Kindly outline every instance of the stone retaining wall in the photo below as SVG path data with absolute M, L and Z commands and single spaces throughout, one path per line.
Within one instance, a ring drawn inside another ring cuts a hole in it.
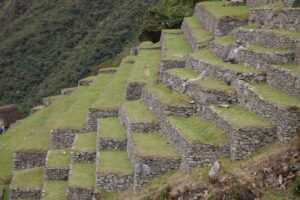
M 117 72 L 117 69 L 115 68 L 101 68 L 98 70 L 98 74 L 112 74 Z
M 42 195 L 42 190 L 39 188 L 22 188 L 11 188 L 10 190 L 9 199 L 12 200 L 28 199 L 33 200 L 40 200 Z
M 51 145 L 50 145 L 52 149 L 66 149 L 71 148 L 75 139 L 75 135 L 80 131 L 68 129 L 55 129 L 51 131 Z
M 226 35 L 232 31 L 233 29 L 247 24 L 248 20 L 246 19 L 242 19 L 231 17 L 224 17 L 220 19 L 218 19 L 210 13 L 207 10 L 203 4 L 199 3 L 196 6 L 195 10 L 195 14 L 201 22 L 205 29 L 212 33 L 213 35 L 218 36 L 222 36 Z
M 68 180 L 69 170 L 69 168 L 51 168 L 47 166 L 46 165 L 45 174 L 45 179 L 48 180 Z
M 104 109 L 98 108 L 100 109 L 94 108 L 89 108 L 89 110 L 87 118 L 87 130 L 91 132 L 97 131 L 98 121 L 99 117 L 100 118 L 117 117 L 118 116 L 119 108 L 102 108 Z
M 259 8 L 261 9 L 252 9 L 250 12 L 249 19 L 250 23 L 252 23 L 256 25 L 256 26 L 260 28 L 273 29 L 283 29 L 291 31 L 299 32 L 300 30 L 300 9 L 298 8 L 288 9 L 290 8 L 278 9 L 265 8 L 265 9 Z
M 126 150 L 127 142 L 126 138 L 125 140 L 116 140 L 112 138 L 106 138 L 100 137 L 98 141 L 98 148 L 96 149 L 101 150 Z
M 271 4 L 280 2 L 280 0 L 248 0 L 246 1 L 248 6 L 253 7 L 259 7 L 264 6 L 268 4 Z M 282 0 L 281 2 L 283 2 Z
M 87 79 L 83 79 L 78 81 L 78 86 L 90 86 L 93 82 L 95 80 L 90 79 L 92 80 Z
M 94 189 L 87 189 L 85 188 L 71 187 L 70 186 L 68 187 L 67 200 L 89 200 L 93 199 L 94 193 Z
M 96 178 L 96 185 L 106 191 L 113 192 L 118 191 L 122 191 L 126 190 L 133 185 L 133 174 L 129 175 L 115 174 L 111 173 L 107 174 L 101 173 L 97 173 Z
M 96 152 L 87 152 L 73 151 L 71 154 L 71 158 L 74 163 L 82 162 L 87 163 L 94 163 L 96 159 Z
M 77 88 L 66 88 L 61 90 L 61 95 L 69 95 L 73 93 Z
M 140 99 L 142 95 L 142 91 L 145 85 L 145 83 L 133 82 L 129 82 L 131 83 L 128 83 L 126 96 L 126 100 L 127 100 L 131 101 Z
M 255 93 L 255 92 L 248 83 L 244 83 L 246 82 L 239 80 L 234 83 L 234 85 L 237 91 L 240 103 L 252 111 L 260 115 L 272 119 L 273 123 L 277 125 L 277 134 L 280 141 L 284 142 L 292 138 L 299 133 L 300 129 L 300 109 L 296 107 L 281 107 L 278 105 L 267 101 Z
M 47 152 L 40 151 L 18 151 L 14 153 L 13 163 L 14 161 L 14 170 L 26 169 L 45 166 L 46 160 Z
M 230 138 L 230 147 L 231 159 L 234 160 L 246 159 L 254 152 L 258 149 L 262 147 L 275 141 L 276 137 L 276 128 L 272 127 L 261 128 L 255 127 L 245 127 L 241 128 L 237 127 L 233 127 L 227 120 L 218 115 L 218 114 L 212 107 L 208 106 L 202 106 L 200 110 L 201 115 L 204 118 L 215 122 L 219 128 L 223 129 L 226 133 L 228 138 Z
M 212 52 L 216 55 L 224 60 L 226 60 L 228 57 L 232 49 L 236 48 L 237 45 L 235 44 L 221 44 L 214 41 L 210 43 L 209 47 Z

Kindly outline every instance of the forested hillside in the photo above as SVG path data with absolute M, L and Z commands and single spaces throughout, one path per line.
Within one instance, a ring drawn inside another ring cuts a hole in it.
M 182 17 L 191 13 L 195 0 L 120 0 L 37 0 L 0 0 L 0 7 L 0 104 L 17 103 L 25 111 L 39 102 L 41 98 L 57 93 L 60 88 L 69 87 L 76 84 L 77 80 L 92 72 L 95 67 L 104 62 L 108 62 L 127 47 L 132 46 L 137 40 L 142 32 L 147 32 L 146 36 L 164 27 L 173 27 L 180 24 Z

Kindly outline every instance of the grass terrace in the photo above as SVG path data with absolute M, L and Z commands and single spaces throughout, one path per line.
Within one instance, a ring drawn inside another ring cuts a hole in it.
M 14 176 L 12 180 L 11 185 L 14 188 L 42 188 L 43 184 L 44 176 L 44 169 L 42 168 L 31 168 L 33 169 L 28 169 L 15 171 Z
M 252 88 L 258 95 L 262 97 L 266 100 L 272 103 L 285 107 L 296 107 L 300 108 L 300 99 L 296 97 L 292 96 L 290 96 L 287 94 L 277 89 L 273 88 L 267 84 L 252 84 L 253 87 Z
M 128 175 L 133 174 L 133 167 L 131 163 L 128 158 L 127 152 L 125 151 L 102 151 L 98 154 L 100 154 L 100 162 L 97 168 L 97 172 L 100 173 L 106 174 L 110 173 L 117 174 L 126 174 Z
M 215 124 L 204 120 L 198 117 L 194 116 L 188 118 L 180 117 L 169 117 L 168 120 L 172 125 L 176 127 L 185 139 L 192 143 L 197 143 L 215 145 L 223 145 L 227 143 L 227 139 L 224 132 L 218 128 L 217 128 Z
M 179 77 L 185 80 L 194 79 L 195 79 L 200 76 L 199 75 L 197 72 L 192 69 L 188 68 L 176 68 L 168 70 L 167 71 L 168 73 L 175 76 Z
M 207 49 L 202 49 L 204 50 L 201 50 L 192 54 L 192 56 L 196 59 L 198 59 L 208 63 L 212 65 L 215 65 L 222 69 L 231 70 L 240 73 L 256 73 L 260 71 L 252 67 L 245 66 L 241 64 L 233 64 L 225 62 L 220 58 L 214 54 L 214 53 Z
M 201 2 L 201 6 L 202 4 L 207 10 L 209 12 L 217 18 L 230 17 L 241 19 L 244 19 L 248 17 L 249 9 L 246 5 L 241 6 L 237 6 L 225 5 L 223 1 L 204 1 L 206 2 Z
M 98 123 L 102 125 L 100 125 L 100 130 L 99 137 L 102 138 L 112 138 L 115 140 L 125 140 L 126 138 L 126 133 L 124 128 L 121 124 L 118 118 L 102 118 L 104 119 L 100 119 Z
M 168 143 L 166 139 L 165 139 L 157 132 L 152 132 L 154 133 L 143 134 L 139 133 L 135 133 L 132 135 L 133 143 L 135 144 L 135 148 L 138 153 L 140 156 L 151 157 L 171 157 L 175 158 L 179 157 L 174 148 Z
M 44 184 L 44 190 L 45 192 L 43 197 L 42 200 L 66 200 L 66 196 L 67 182 L 65 181 L 46 181 Z
M 69 167 L 70 159 L 70 151 L 68 150 L 50 150 L 49 152 L 48 150 L 47 161 L 47 166 L 50 168 L 67 168 Z
M 135 122 L 143 122 L 148 123 L 155 122 L 156 120 L 155 116 L 148 108 L 142 100 L 137 100 L 139 101 L 128 101 L 124 103 L 122 107 L 125 109 L 127 113 L 130 120 L 130 121 Z
M 288 64 L 284 65 L 277 66 L 278 68 L 282 68 L 280 67 L 287 69 L 294 74 L 298 76 L 300 76 L 300 65 L 294 64 Z
M 235 40 L 233 36 L 232 35 L 228 35 L 226 36 L 216 37 L 214 41 L 213 42 L 217 44 L 224 45 L 233 45 L 235 42 Z
M 93 81 L 98 77 L 96 76 L 91 76 L 87 77 L 83 79 L 81 79 L 82 81 L 86 80 L 87 81 Z
M 164 42 L 162 43 L 163 47 L 162 47 L 165 51 L 162 59 L 165 60 L 181 60 L 185 58 L 188 54 L 192 52 L 192 50 L 190 46 L 185 39 L 183 33 L 180 31 L 182 30 L 163 30 L 164 38 Z
M 72 169 L 72 173 L 70 177 L 69 178 L 69 184 L 71 187 L 86 188 L 94 188 L 95 184 L 95 164 L 73 164 Z
M 76 151 L 83 152 L 95 152 L 96 150 L 96 133 L 89 133 L 85 134 L 77 134 L 75 140 L 74 144 L 72 149 Z
M 218 114 L 220 116 L 232 125 L 233 127 L 238 128 L 259 127 L 268 128 L 272 127 L 272 125 L 270 121 L 262 117 L 257 115 L 256 113 L 248 111 L 247 109 L 242 107 L 238 105 L 233 105 L 228 108 L 219 107 L 215 106 L 211 106 L 211 108 L 215 110 Z
M 199 84 L 200 87 L 211 90 L 214 90 L 228 92 L 232 92 L 234 91 L 232 87 L 228 85 L 224 82 L 216 79 L 212 77 L 206 77 L 206 78 L 195 81 L 194 83 Z
M 289 50 L 280 48 L 267 48 L 261 45 L 257 44 L 250 44 L 246 47 L 250 50 L 252 50 L 259 53 L 278 53 L 280 54 L 289 53 Z

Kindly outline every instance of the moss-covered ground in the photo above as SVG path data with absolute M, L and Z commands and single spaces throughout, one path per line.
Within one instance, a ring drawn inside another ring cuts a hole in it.
M 70 151 L 68 150 L 50 150 L 49 152 L 48 150 L 47 161 L 47 166 L 50 168 L 68 168 L 70 161 Z
M 151 123 L 156 121 L 155 115 L 151 112 L 144 102 L 140 100 L 136 101 L 128 101 L 123 104 L 123 109 L 125 109 L 128 115 L 129 120 L 132 122 Z
M 77 134 L 74 142 L 72 150 L 80 152 L 95 152 L 96 150 L 96 133 L 88 133 L 84 134 Z
M 88 189 L 96 187 L 95 186 L 95 182 L 96 178 L 95 177 L 95 171 L 96 169 L 95 164 L 73 164 L 72 169 L 72 173 L 70 177 L 69 178 L 69 184 L 71 187 L 88 188 Z
M 65 200 L 67 199 L 66 196 L 67 182 L 65 181 L 46 181 L 43 188 L 45 192 L 43 197 L 42 200 Z
M 126 138 L 126 132 L 124 128 L 121 124 L 119 119 L 117 118 L 103 118 L 105 119 L 100 119 L 98 123 L 100 127 L 100 131 L 98 136 L 101 138 L 111 138 L 115 140 L 125 140 Z
M 44 169 L 42 168 L 31 168 L 33 169 L 28 169 L 15 171 L 14 176 L 11 183 L 11 187 L 18 188 L 42 188 L 44 179 Z

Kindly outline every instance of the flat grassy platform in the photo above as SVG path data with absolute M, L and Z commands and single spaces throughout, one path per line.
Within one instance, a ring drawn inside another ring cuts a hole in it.
M 188 118 L 180 117 L 173 117 L 173 116 L 168 118 L 168 120 L 172 125 L 176 127 L 185 139 L 190 142 L 195 144 L 197 143 L 214 145 L 219 146 L 226 144 L 228 141 L 223 130 L 217 128 L 215 124 L 204 120 L 196 116 L 193 116 Z
M 288 70 L 292 73 L 297 76 L 300 76 L 300 66 L 296 64 L 288 64 L 284 65 L 276 66 L 279 68 L 284 68 Z
M 235 41 L 235 38 L 231 35 L 227 35 L 225 36 L 217 37 L 214 39 L 214 43 L 222 45 L 234 45 Z
M 233 64 L 225 62 L 219 57 L 214 54 L 214 53 L 207 49 L 202 49 L 204 50 L 201 50 L 192 54 L 192 56 L 193 58 L 201 60 L 208 63 L 212 65 L 214 65 L 221 69 L 235 71 L 233 72 L 242 73 L 256 73 L 261 72 L 253 67 L 251 67 L 245 66 L 241 64 Z
M 197 43 L 206 43 L 212 40 L 213 38 L 213 37 L 209 32 L 205 30 L 199 21 L 196 16 L 191 16 L 193 17 L 186 17 L 184 20 L 187 24 L 191 31 L 193 36 L 197 41 Z
M 122 106 L 123 109 L 125 109 L 131 122 L 152 123 L 156 121 L 156 118 L 154 114 L 150 111 L 146 105 L 142 100 L 137 100 L 139 101 L 126 101 Z
M 267 84 L 252 84 L 252 88 L 259 96 L 263 97 L 266 101 L 277 104 L 280 106 L 287 107 L 296 107 L 300 108 L 300 98 L 294 97 L 295 96 L 290 96 L 287 94 L 277 89 L 273 88 Z
M 244 19 L 248 17 L 249 12 L 249 8 L 246 6 L 235 6 L 227 5 L 225 6 L 223 1 L 204 1 L 206 2 L 201 2 L 201 6 L 202 4 L 207 10 L 209 12 L 217 18 L 230 17 L 240 19 Z
M 100 154 L 100 162 L 98 167 L 97 165 L 97 172 L 100 173 L 107 174 L 111 173 L 115 174 L 128 175 L 133 174 L 133 167 L 130 161 L 129 160 L 128 155 L 126 151 L 100 151 L 99 156 Z
M 192 50 L 191 48 L 185 39 L 183 33 L 178 30 L 163 30 L 164 37 L 164 41 L 162 44 L 163 46 L 161 47 L 165 50 L 164 54 L 165 53 L 162 58 L 164 60 L 181 60 L 185 58 L 188 54 L 192 52 Z
M 80 152 L 95 152 L 96 150 L 96 133 L 88 133 L 84 134 L 77 134 L 74 142 L 72 150 Z
M 47 164 L 49 168 L 67 168 L 69 167 L 70 159 L 70 151 L 68 150 L 50 150 L 49 152 L 48 150 Z
M 271 128 L 272 126 L 271 122 L 268 120 L 264 118 L 257 115 L 256 113 L 248 111 L 247 109 L 238 105 L 233 105 L 228 108 L 219 107 L 215 106 L 211 106 L 211 108 L 215 110 L 218 114 L 220 116 L 233 126 L 233 127 L 238 128 L 248 128 L 252 127 L 263 128 Z
M 162 102 L 163 104 L 171 106 L 183 106 L 190 105 L 190 103 L 192 100 L 191 98 L 178 92 L 172 90 L 161 84 L 157 84 L 155 85 L 154 85 L 147 87 L 147 90 Z
M 136 133 L 132 135 L 133 143 L 134 141 L 136 151 L 137 151 L 140 156 L 148 157 L 177 158 L 179 157 L 172 145 L 169 144 L 166 139 L 165 139 L 157 132 L 154 132 L 145 134 L 137 133 Z
M 95 171 L 96 169 L 95 164 L 73 164 L 72 169 L 72 173 L 70 177 L 69 178 L 69 184 L 71 187 L 75 187 L 84 188 L 90 189 L 95 187 Z
M 285 54 L 290 53 L 290 51 L 286 49 L 278 48 L 267 48 L 259 44 L 250 44 L 247 46 L 247 50 L 248 49 L 257 53 L 261 53 L 278 54 Z
M 31 168 L 33 169 L 28 169 L 15 171 L 15 173 L 11 183 L 11 186 L 14 188 L 41 188 L 43 187 L 44 173 L 44 169 L 42 168 Z
M 100 128 L 99 138 L 110 138 L 115 140 L 119 140 L 121 141 L 126 139 L 126 132 L 124 128 L 121 124 L 118 118 L 103 118 L 98 121 Z
M 45 192 L 43 197 L 42 200 L 65 200 L 67 199 L 66 196 L 67 182 L 65 181 L 46 181 L 44 184 L 44 188 L 43 188 Z
M 195 79 L 199 77 L 199 74 L 194 70 L 190 68 L 176 68 L 168 70 L 167 71 L 168 73 L 175 76 L 180 77 L 182 79 L 186 80 Z

